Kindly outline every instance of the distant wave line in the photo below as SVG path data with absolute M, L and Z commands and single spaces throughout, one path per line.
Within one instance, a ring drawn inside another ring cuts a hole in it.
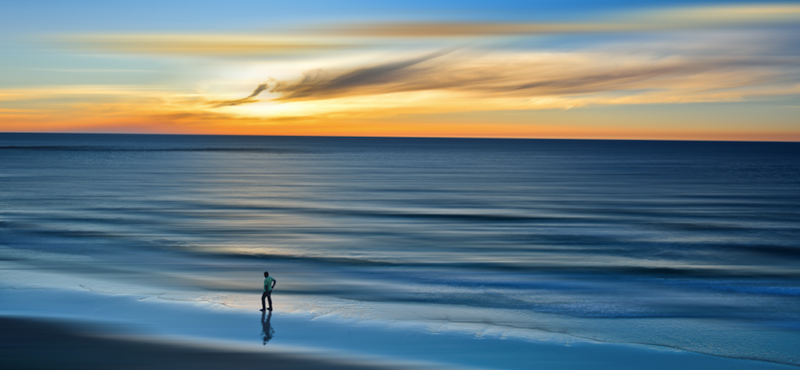
M 211 152 L 253 152 L 276 153 L 297 153 L 297 150 L 280 149 L 260 148 L 238 148 L 222 147 L 216 148 L 212 147 L 190 148 L 125 148 L 97 146 L 0 146 L 0 150 L 29 150 L 52 151 L 76 151 L 99 152 L 202 152 L 206 151 Z

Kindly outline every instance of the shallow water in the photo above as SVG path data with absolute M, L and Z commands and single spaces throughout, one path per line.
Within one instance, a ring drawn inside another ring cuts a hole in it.
M 603 341 L 652 344 L 726 356 L 799 364 L 800 335 L 800 144 L 550 140 L 319 138 L 191 136 L 0 134 L 0 259 L 26 267 L 26 274 L 5 270 L 3 286 L 75 287 L 108 293 L 169 294 L 189 299 L 216 299 L 232 304 L 259 293 L 263 269 L 278 279 L 277 295 L 297 298 L 294 308 L 397 320 L 432 319 L 554 331 Z

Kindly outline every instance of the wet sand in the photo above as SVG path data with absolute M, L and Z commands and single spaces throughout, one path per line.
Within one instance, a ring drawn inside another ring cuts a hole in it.
M 599 368 L 622 370 L 639 370 L 645 368 L 655 370 L 699 370 L 723 368 L 729 370 L 793 370 L 796 366 L 705 355 L 661 347 L 597 342 L 560 334 L 542 332 L 530 337 L 517 336 L 513 330 L 496 330 L 491 327 L 439 322 L 410 323 L 352 319 L 335 315 L 316 316 L 308 314 L 278 312 L 264 317 L 255 308 L 251 310 L 234 309 L 201 302 L 183 302 L 143 296 L 107 295 L 85 292 L 43 289 L 0 289 L 0 369 L 194 369 L 227 368 L 242 369 L 274 367 L 280 369 L 393 369 L 406 368 L 526 370 L 530 368 L 560 370 Z
M 281 353 L 228 350 L 197 345 L 170 343 L 163 341 L 148 341 L 140 339 L 124 339 L 118 335 L 113 336 L 106 330 L 94 330 L 79 329 L 69 323 L 51 320 L 35 320 L 27 318 L 16 318 L 0 317 L 0 368 L 9 370 L 16 369 L 150 369 L 155 370 L 192 369 L 196 370 L 213 369 L 259 369 L 270 368 L 288 370 L 298 369 L 361 370 L 397 370 L 405 367 L 345 361 L 327 358 L 318 355 L 288 354 Z

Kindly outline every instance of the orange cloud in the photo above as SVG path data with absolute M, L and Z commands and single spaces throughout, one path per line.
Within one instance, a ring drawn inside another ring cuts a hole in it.
M 562 119 L 553 119 L 552 115 L 534 116 L 526 120 L 464 120 L 433 116 L 396 117 L 388 120 L 376 119 L 337 119 L 330 117 L 320 117 L 304 119 L 263 119 L 229 116 L 217 114 L 182 114 L 105 115 L 89 115 L 81 117 L 29 117 L 25 119 L 3 121 L 3 132 L 84 132 L 252 135 L 329 136 L 445 137 L 546 138 L 695 140 L 737 140 L 800 141 L 800 134 L 797 130 L 783 129 L 712 127 L 684 122 L 650 122 L 658 125 L 642 125 L 629 122 L 621 123 L 599 116 L 594 121 Z
M 618 32 L 655 31 L 682 29 L 689 27 L 697 28 L 800 21 L 800 6 L 785 4 L 761 4 L 753 5 L 690 7 L 661 9 L 631 13 L 601 22 L 588 22 L 584 23 L 566 22 L 561 23 L 533 22 L 392 22 L 340 25 L 334 25 L 311 31 L 329 35 L 336 34 L 345 36 L 391 38 L 422 38 L 537 35 Z
M 251 56 L 305 54 L 357 47 L 353 44 L 331 41 L 323 42 L 318 39 L 275 35 L 269 36 L 249 35 L 189 34 L 110 34 L 96 35 L 87 34 L 83 35 L 69 35 L 52 37 L 48 39 L 75 48 L 97 51 L 119 53 L 163 55 L 206 56 Z

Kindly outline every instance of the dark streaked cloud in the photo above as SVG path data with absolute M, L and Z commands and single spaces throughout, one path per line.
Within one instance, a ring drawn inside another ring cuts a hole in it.
M 240 99 L 224 101 L 213 101 L 209 103 L 214 107 L 234 106 L 249 103 L 253 103 L 259 100 L 253 99 L 257 96 L 262 92 L 267 89 L 268 85 L 266 82 L 262 84 L 258 85 L 256 89 L 248 96 L 244 98 Z
M 630 90 L 661 90 L 678 89 L 689 90 L 688 86 L 701 83 L 707 91 L 775 83 L 775 77 L 787 72 L 797 65 L 793 59 L 750 57 L 699 56 L 665 57 L 658 58 L 627 55 L 611 55 L 599 53 L 587 53 L 583 55 L 550 53 L 529 54 L 484 55 L 462 52 L 450 55 L 439 53 L 416 58 L 340 71 L 332 70 L 317 70 L 307 73 L 299 81 L 278 81 L 272 91 L 280 94 L 279 101 L 317 100 L 346 97 L 431 90 L 480 93 L 488 97 L 529 97 L 601 93 Z
M 278 82 L 272 91 L 282 94 L 279 100 L 290 100 L 311 99 L 347 94 L 359 88 L 376 87 L 387 88 L 391 91 L 401 91 L 405 89 L 399 86 L 393 88 L 389 86 L 400 83 L 419 74 L 428 69 L 423 63 L 444 55 L 450 51 L 441 51 L 419 57 L 369 66 L 341 72 L 318 70 L 307 72 L 301 80 L 294 82 Z

